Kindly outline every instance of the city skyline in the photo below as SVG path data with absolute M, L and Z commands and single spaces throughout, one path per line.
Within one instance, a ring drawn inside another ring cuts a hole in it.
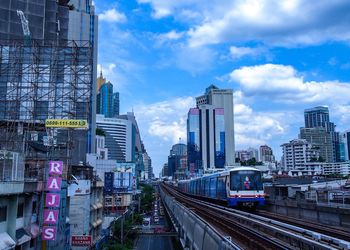
M 297 138 L 299 127 L 304 126 L 303 109 L 324 105 L 329 107 L 331 120 L 337 125 L 336 130 L 341 132 L 346 130 L 350 120 L 350 106 L 347 98 L 350 94 L 350 62 L 346 56 L 349 52 L 349 34 L 346 24 L 349 18 L 345 14 L 350 7 L 348 1 L 313 3 L 305 1 L 263 1 L 259 4 L 255 1 L 236 2 L 208 1 L 180 1 L 172 2 L 152 0 L 124 1 L 100 1 L 95 1 L 96 11 L 99 15 L 99 72 L 102 64 L 104 74 L 115 86 L 114 91 L 120 92 L 121 114 L 133 110 L 140 125 L 140 131 L 157 175 L 167 158 L 167 151 L 181 138 L 186 141 L 186 118 L 189 108 L 195 106 L 195 97 L 203 93 L 204 89 L 212 83 L 222 89 L 230 88 L 234 89 L 235 115 L 235 146 L 237 150 L 266 144 L 272 147 L 278 161 L 282 155 L 281 144 Z M 273 17 L 276 22 L 269 22 L 269 17 Z

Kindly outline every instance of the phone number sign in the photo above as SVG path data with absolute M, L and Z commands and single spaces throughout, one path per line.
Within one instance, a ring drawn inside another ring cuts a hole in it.
M 77 128 L 86 129 L 88 126 L 87 120 L 81 120 L 63 119 L 46 119 L 45 122 L 45 127 L 62 128 Z

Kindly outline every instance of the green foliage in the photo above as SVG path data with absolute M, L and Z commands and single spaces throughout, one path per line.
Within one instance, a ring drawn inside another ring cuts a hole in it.
M 148 185 L 142 185 L 141 188 L 142 188 L 141 199 L 141 208 L 142 208 L 144 212 L 150 212 L 152 209 L 152 204 L 154 200 L 153 194 L 154 190 L 152 186 Z

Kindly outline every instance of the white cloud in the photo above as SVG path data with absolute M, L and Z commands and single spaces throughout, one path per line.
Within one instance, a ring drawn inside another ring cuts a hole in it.
M 114 8 L 106 11 L 101 14 L 99 14 L 99 19 L 100 21 L 104 21 L 112 23 L 124 23 L 128 20 L 127 19 L 124 13 L 119 12 Z
M 345 104 L 349 102 L 350 90 L 350 84 L 336 81 L 314 82 L 316 81 L 304 81 L 303 77 L 291 66 L 270 64 L 256 66 L 242 67 L 231 72 L 230 76 L 232 81 L 237 82 L 241 87 L 241 89 L 246 96 L 261 96 L 271 101 L 283 103 L 299 103 L 330 104 L 332 103 Z
M 265 48 L 261 47 L 251 48 L 253 47 L 241 47 L 231 46 L 230 49 L 230 54 L 233 59 L 240 59 L 240 58 L 249 56 L 250 57 L 257 57 L 267 52 L 267 51 Z
M 187 113 L 189 109 L 195 105 L 194 98 L 190 97 L 184 97 L 182 98 L 176 98 L 172 100 L 159 102 L 153 104 L 147 105 L 139 105 L 135 107 L 135 113 L 140 121 L 139 123 L 142 128 L 143 133 L 147 133 L 152 136 L 155 136 L 164 141 L 174 143 L 178 142 L 180 137 L 186 141 L 186 125 Z
M 189 42 L 191 46 L 197 46 L 229 42 L 246 41 L 262 41 L 267 44 L 287 46 L 306 45 L 322 43 L 326 41 L 350 41 L 350 30 L 348 29 L 350 5 L 349 0 L 325 1 L 293 0 L 240 0 L 234 1 L 210 0 L 138 0 L 139 3 L 146 3 L 151 5 L 154 11 L 153 15 L 156 19 L 171 16 L 180 21 L 187 21 L 190 27 L 188 34 L 190 38 Z

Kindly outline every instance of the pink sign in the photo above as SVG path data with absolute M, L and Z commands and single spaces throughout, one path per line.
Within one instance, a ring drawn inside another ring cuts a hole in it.
M 45 209 L 44 212 L 44 223 L 52 224 L 56 224 L 58 221 L 58 215 L 59 211 L 57 210 L 51 210 Z
M 48 207 L 59 207 L 60 201 L 60 194 L 52 193 L 47 193 L 46 195 L 45 202 L 45 206 Z
M 57 231 L 56 227 L 44 226 L 42 230 L 42 240 L 46 240 L 48 241 L 52 240 L 56 240 L 56 237 Z
M 58 175 L 62 174 L 63 170 L 63 162 L 61 161 L 49 161 L 49 174 L 58 174 Z
M 61 189 L 61 183 L 62 179 L 59 177 L 48 177 L 47 186 L 47 190 L 52 191 L 60 191 Z

